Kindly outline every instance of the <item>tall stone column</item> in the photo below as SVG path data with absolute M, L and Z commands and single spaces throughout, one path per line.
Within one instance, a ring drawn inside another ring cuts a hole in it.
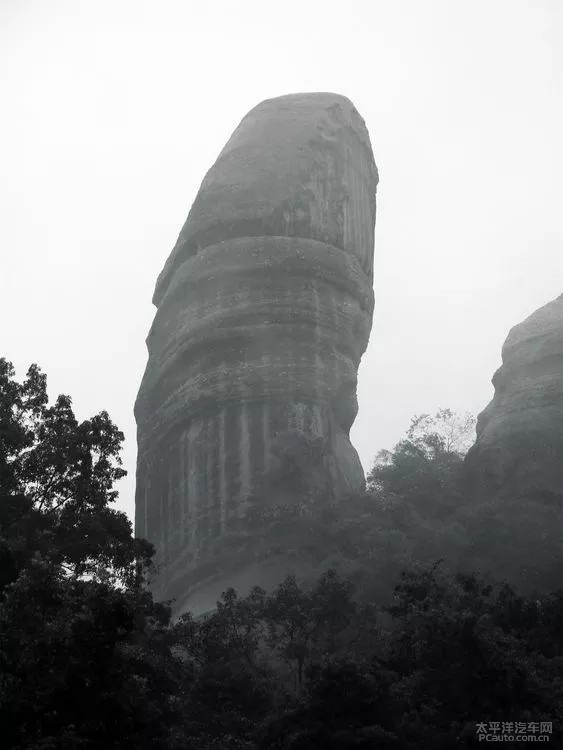
M 221 595 L 221 586 L 260 583 L 264 566 L 257 564 L 244 580 L 235 574 L 240 566 L 236 554 L 223 571 L 213 564 L 214 541 L 247 528 L 248 511 L 284 501 L 291 502 L 295 493 L 341 498 L 364 485 L 363 470 L 348 435 L 357 412 L 356 391 L 358 365 L 369 341 L 374 303 L 372 284 L 377 172 L 364 121 L 347 98 L 330 93 L 293 94 L 261 102 L 242 120 L 203 182 L 175 246 L 158 279 L 153 300 L 158 309 L 147 342 L 149 358 L 135 407 L 138 430 L 136 533 L 155 543 L 160 573 L 153 586 L 157 599 L 177 598 L 175 611 L 208 606 L 193 592 L 209 591 L 207 599 Z M 298 489 L 279 479 L 284 463 L 289 461 L 302 479 Z M 281 556 L 278 573 L 288 567 Z

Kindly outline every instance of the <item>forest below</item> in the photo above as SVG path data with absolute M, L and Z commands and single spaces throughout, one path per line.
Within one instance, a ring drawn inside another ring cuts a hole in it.
M 146 540 L 136 539 L 128 517 L 114 508 L 117 481 L 124 476 L 120 456 L 123 435 L 105 412 L 79 423 L 67 395 L 49 403 L 46 377 L 35 364 L 20 383 L 10 362 L 0 358 L 0 715 L 3 747 L 18 750 L 215 750 L 398 749 L 472 747 L 479 742 L 479 725 L 506 727 L 506 732 L 548 733 L 550 742 L 561 743 L 563 720 L 563 619 L 561 498 L 523 497 L 499 501 L 470 495 L 463 466 L 475 420 L 445 410 L 413 419 L 406 436 L 391 450 L 378 453 L 364 492 L 337 503 L 320 494 L 306 497 L 301 490 L 300 466 L 288 457 L 284 470 L 290 502 L 263 515 L 250 513 L 242 530 L 221 540 L 216 557 L 235 555 L 258 537 L 264 550 L 304 550 L 322 571 L 309 585 L 289 576 L 271 593 L 256 587 L 247 597 L 227 590 L 214 611 L 197 619 L 188 614 L 173 622 L 168 604 L 154 602 L 147 585 L 154 563 L 154 550 Z

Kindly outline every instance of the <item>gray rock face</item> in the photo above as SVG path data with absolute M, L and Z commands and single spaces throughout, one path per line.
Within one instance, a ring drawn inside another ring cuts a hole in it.
M 215 541 L 247 528 L 248 511 L 291 499 L 280 476 L 289 461 L 301 478 L 299 493 L 332 493 L 341 496 L 364 485 L 363 470 L 348 435 L 357 412 L 356 387 L 358 366 L 370 334 L 374 303 L 372 286 L 377 174 L 366 126 L 348 98 L 328 93 L 290 95 L 262 102 L 244 118 L 206 176 L 174 248 L 159 277 L 153 301 L 158 309 L 147 342 L 149 358 L 135 408 L 138 430 L 136 533 L 155 543 L 160 573 L 153 586 L 157 598 L 177 598 L 176 612 L 192 605 L 197 588 L 225 578 L 225 570 L 212 562 Z M 233 573 L 238 564 L 236 556 L 228 564 Z
M 502 350 L 502 364 L 493 377 L 495 392 L 493 400 L 479 416 L 477 424 L 477 439 L 466 459 L 466 471 L 474 493 L 482 497 L 515 499 L 529 497 L 550 499 L 563 497 L 563 294 L 535 312 L 510 331 Z

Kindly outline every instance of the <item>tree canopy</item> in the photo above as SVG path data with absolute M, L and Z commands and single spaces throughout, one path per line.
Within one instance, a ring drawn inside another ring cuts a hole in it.
M 128 518 L 110 506 L 116 500 L 115 482 L 124 475 L 119 454 L 123 436 L 104 412 L 80 423 L 75 417 L 69 396 L 59 396 L 53 405 L 48 404 L 45 375 L 35 365 L 29 368 L 25 381 L 17 383 L 12 365 L 2 358 L 0 367 L 0 718 L 4 746 L 18 749 L 160 747 L 170 741 L 168 723 L 175 711 L 170 676 L 183 667 L 163 644 L 168 635 L 169 610 L 154 604 L 144 585 L 153 550 L 148 543 L 134 538 Z
M 114 508 L 117 481 L 123 476 L 120 453 L 123 436 L 105 412 L 79 423 L 68 396 L 60 396 L 49 406 L 45 375 L 34 365 L 20 384 L 7 360 L 0 360 L 0 713 L 3 747 L 19 750 L 127 749 L 136 750 L 290 750 L 368 748 L 445 748 L 473 746 L 478 722 L 518 721 L 551 724 L 553 741 L 561 739 L 563 692 L 563 590 L 556 588 L 554 572 L 561 558 L 554 530 L 545 527 L 546 516 L 529 519 L 530 507 L 513 509 L 513 518 L 504 520 L 500 509 L 466 500 L 460 467 L 472 421 L 447 411 L 414 419 L 405 439 L 377 460 L 366 490 L 341 505 L 315 497 L 307 513 L 273 514 L 268 532 L 272 539 L 282 526 L 319 564 L 319 579 L 306 583 L 289 576 L 270 593 L 256 587 L 246 598 L 229 588 L 212 613 L 197 619 L 189 613 L 172 623 L 168 606 L 154 602 L 147 585 L 154 553 L 150 544 L 134 537 L 129 519 Z M 492 574 L 500 570 L 507 580 L 496 580 Z

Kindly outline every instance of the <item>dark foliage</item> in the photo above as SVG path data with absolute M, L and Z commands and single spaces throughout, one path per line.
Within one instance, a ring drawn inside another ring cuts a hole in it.
M 169 611 L 153 603 L 143 584 L 152 553 L 150 545 L 134 538 L 128 517 L 110 507 L 117 494 L 113 485 L 123 474 L 119 453 L 123 437 L 104 412 L 84 422 L 76 421 L 69 398 L 61 395 L 52 407 L 47 404 L 46 377 L 33 365 L 23 383 L 16 383 L 10 363 L 0 359 L 0 719 L 3 747 L 30 750 L 89 748 L 155 748 L 176 746 L 170 728 L 177 724 L 178 684 L 184 665 L 170 653 Z
M 79 423 L 66 396 L 48 406 L 45 377 L 35 365 L 19 384 L 9 363 L 0 359 L 0 715 L 3 747 L 19 750 L 116 749 L 278 750 L 472 747 L 476 742 L 477 721 L 552 721 L 552 742 L 560 740 L 563 699 L 563 591 L 555 590 L 555 569 L 561 558 L 553 518 L 535 514 L 536 508 L 521 502 L 510 510 L 466 502 L 460 469 L 471 419 L 460 419 L 446 410 L 414 420 L 405 440 L 377 458 L 366 493 L 341 506 L 319 500 L 287 518 L 276 512 L 271 534 L 283 527 L 326 571 L 307 587 L 290 576 L 270 594 L 256 587 L 247 598 L 227 590 L 213 613 L 197 620 L 188 614 L 172 624 L 167 606 L 155 604 L 145 585 L 153 557 L 150 545 L 133 537 L 129 520 L 110 506 L 116 497 L 115 483 L 123 474 L 118 456 L 123 437 L 105 413 Z M 489 574 L 496 567 L 510 582 L 496 582 Z

